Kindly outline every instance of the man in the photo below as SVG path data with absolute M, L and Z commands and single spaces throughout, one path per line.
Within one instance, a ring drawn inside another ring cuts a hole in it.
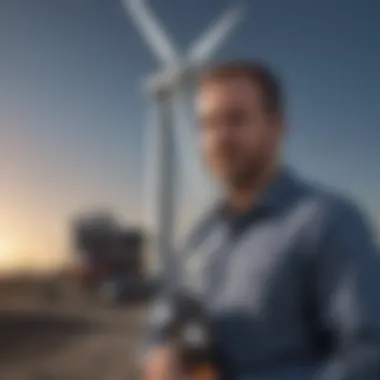
M 201 221 L 189 239 L 181 258 L 178 288 L 194 294 L 203 302 L 212 322 L 217 351 L 216 364 L 223 378 L 235 380 L 380 380 L 380 294 L 380 274 L 376 248 L 364 217 L 350 201 L 305 182 L 282 165 L 281 146 L 285 129 L 283 96 L 277 78 L 263 65 L 247 62 L 234 62 L 214 66 L 202 75 L 197 88 L 196 108 L 200 126 L 200 143 L 204 161 L 213 175 L 225 188 L 225 199 Z M 162 298 L 153 309 L 149 344 L 144 366 L 146 380 L 178 380 L 178 363 L 162 332 L 162 327 L 170 309 Z

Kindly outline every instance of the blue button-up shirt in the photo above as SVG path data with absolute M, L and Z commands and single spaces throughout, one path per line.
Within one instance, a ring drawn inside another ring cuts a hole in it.
M 283 170 L 278 175 L 259 202 L 243 215 L 234 216 L 219 207 L 210 212 L 196 227 L 190 235 L 180 259 L 177 286 L 195 295 L 203 302 L 212 322 L 214 338 L 220 359 L 217 363 L 227 378 L 242 380 L 380 380 L 380 293 L 380 259 L 367 223 L 360 210 L 348 200 L 302 180 L 288 170 Z M 164 339 L 162 327 L 170 310 L 164 297 L 154 304 L 150 319 L 149 345 L 160 344 Z

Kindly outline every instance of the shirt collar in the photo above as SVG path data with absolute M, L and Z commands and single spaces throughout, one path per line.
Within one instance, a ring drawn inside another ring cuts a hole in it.
M 290 186 L 292 181 L 292 176 L 289 168 L 285 167 L 279 167 L 274 178 L 260 198 L 244 213 L 232 218 L 245 219 L 250 219 L 254 216 L 270 213 L 283 205 L 285 200 L 289 195 Z M 223 203 L 219 208 L 219 215 L 223 218 L 230 218 L 231 216 L 226 207 L 225 203 Z
M 271 211 L 283 205 L 284 201 L 288 197 L 291 183 L 292 183 L 292 176 L 289 169 L 285 167 L 278 168 L 278 170 L 274 178 L 256 204 L 251 207 L 251 211 L 253 209 L 267 211 Z

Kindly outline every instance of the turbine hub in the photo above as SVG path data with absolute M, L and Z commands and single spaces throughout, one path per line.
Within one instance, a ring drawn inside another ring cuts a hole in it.
M 145 83 L 145 87 L 151 95 L 156 96 L 172 96 L 177 89 L 190 81 L 194 80 L 196 74 L 196 70 L 190 66 L 184 65 L 160 71 L 151 75 Z

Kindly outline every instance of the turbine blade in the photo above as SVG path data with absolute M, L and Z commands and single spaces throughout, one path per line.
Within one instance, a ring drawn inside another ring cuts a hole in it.
M 222 44 L 222 43 L 228 36 L 243 16 L 243 8 L 240 6 L 236 6 L 229 9 L 219 18 L 214 20 L 206 31 L 194 44 L 190 49 L 189 54 L 189 58 L 191 62 L 200 64 L 208 60 Z
M 133 22 L 145 41 L 164 65 L 173 65 L 177 60 L 177 55 L 173 44 L 163 26 L 158 21 L 156 16 L 145 0 L 122 0 L 122 4 L 126 10 L 132 17 Z

